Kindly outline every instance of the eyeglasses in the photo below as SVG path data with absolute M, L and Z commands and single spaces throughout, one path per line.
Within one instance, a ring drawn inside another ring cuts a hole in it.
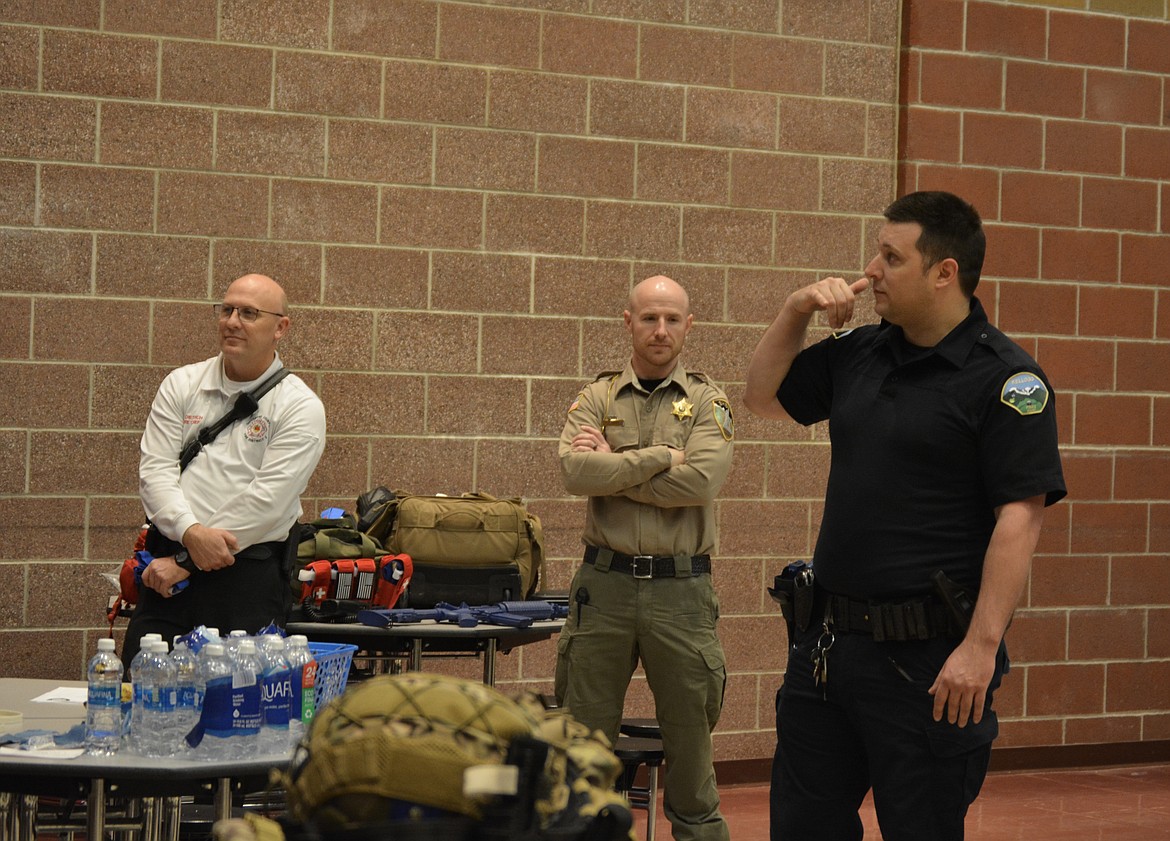
M 217 316 L 221 320 L 226 321 L 230 319 L 233 313 L 238 314 L 240 320 L 245 323 L 255 323 L 261 314 L 268 314 L 280 317 L 285 317 L 284 313 L 263 310 L 251 307 L 240 307 L 224 304 L 214 304 L 213 308 Z

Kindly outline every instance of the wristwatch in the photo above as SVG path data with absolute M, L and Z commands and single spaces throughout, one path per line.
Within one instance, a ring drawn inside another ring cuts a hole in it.
M 197 567 L 186 549 L 182 549 L 174 554 L 174 560 L 176 565 L 190 573 L 197 571 Z

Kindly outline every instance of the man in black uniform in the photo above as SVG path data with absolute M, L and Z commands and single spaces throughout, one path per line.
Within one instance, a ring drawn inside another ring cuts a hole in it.
M 758 415 L 810 424 L 829 419 L 832 457 L 822 523 L 813 560 L 815 597 L 809 622 L 793 632 L 784 682 L 777 696 L 777 749 L 772 772 L 771 827 L 773 841 L 845 840 L 863 837 L 858 808 L 870 787 L 885 841 L 963 838 L 965 813 L 982 785 L 997 725 L 991 697 L 1008 665 L 1003 636 L 1026 583 L 1045 508 L 1065 496 L 1051 387 L 1035 361 L 989 322 L 974 292 L 982 269 L 985 240 L 979 216 L 967 202 L 946 192 L 909 194 L 887 207 L 876 255 L 856 282 L 832 276 L 792 293 L 754 351 L 747 374 L 744 404 Z M 872 287 L 881 323 L 838 332 L 802 351 L 812 315 L 821 310 L 834 330 L 850 321 L 857 296 Z

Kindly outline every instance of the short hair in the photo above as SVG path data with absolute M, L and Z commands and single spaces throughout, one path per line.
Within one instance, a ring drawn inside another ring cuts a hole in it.
M 973 295 L 980 278 L 986 247 L 986 239 L 979 214 L 972 205 L 956 195 L 942 191 L 921 191 L 908 194 L 896 200 L 887 207 L 883 215 L 890 223 L 918 223 L 923 229 L 916 245 L 927 268 L 944 259 L 953 258 L 958 264 L 960 289 L 969 298 Z

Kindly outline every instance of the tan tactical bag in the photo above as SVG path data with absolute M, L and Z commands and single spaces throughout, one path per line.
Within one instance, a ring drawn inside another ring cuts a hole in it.
M 387 504 L 366 533 L 381 541 L 390 554 L 407 553 L 413 561 L 413 576 L 400 606 L 429 607 L 438 602 L 484 604 L 529 598 L 537 588 L 543 568 L 542 530 L 539 518 L 529 513 L 520 498 L 499 499 L 485 493 L 467 493 L 460 496 L 418 495 L 397 491 L 395 500 Z

